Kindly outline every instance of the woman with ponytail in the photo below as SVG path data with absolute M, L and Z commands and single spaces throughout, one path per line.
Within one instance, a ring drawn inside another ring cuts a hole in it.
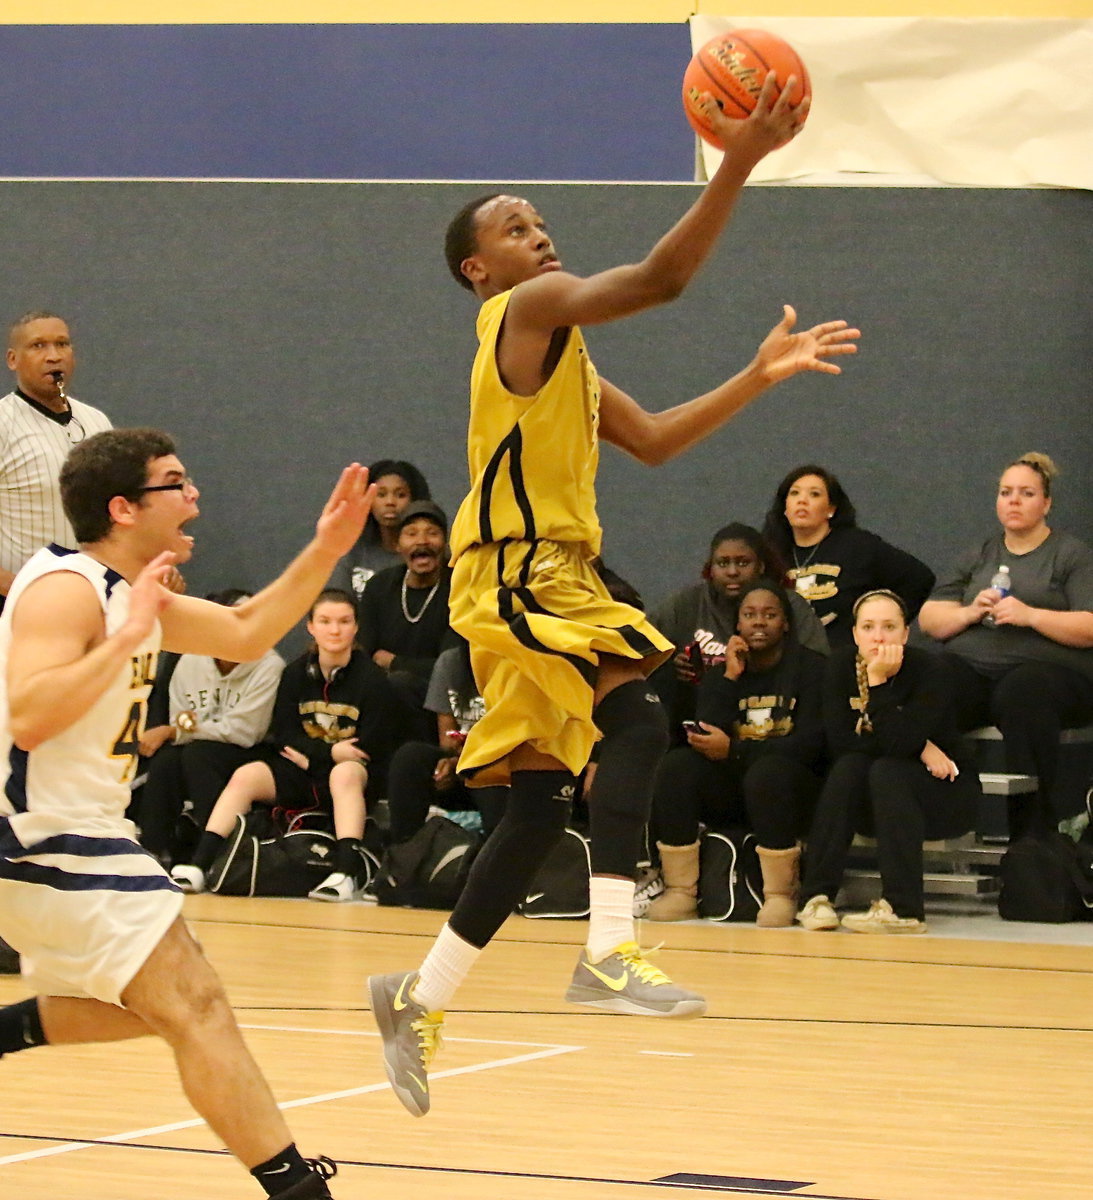
M 1009 827 L 1011 841 L 1024 834 L 1041 835 L 1055 827 L 1058 819 L 1053 807 L 1060 730 L 1093 722 L 1093 550 L 1077 538 L 1048 526 L 1056 467 L 1047 455 L 1029 452 L 1005 468 L 998 485 L 995 511 L 1001 528 L 963 557 L 921 609 L 919 620 L 923 632 L 945 643 L 945 656 L 958 687 L 960 728 L 965 729 L 994 724 L 1002 731 L 1007 771 L 1038 776 L 1039 792 L 1010 798 Z
M 880 590 L 863 594 L 853 606 L 853 646 L 835 650 L 826 663 L 823 700 L 825 732 L 833 765 L 819 797 L 808 841 L 798 923 L 811 930 L 831 930 L 840 925 L 833 903 L 842 881 L 847 852 L 855 833 L 876 837 L 883 896 L 866 912 L 845 915 L 842 926 L 863 933 L 925 933 L 922 842 L 959 836 L 973 828 L 981 792 L 975 768 L 963 754 L 954 719 L 951 677 L 936 655 L 907 645 L 908 619 L 902 600 L 892 591 Z

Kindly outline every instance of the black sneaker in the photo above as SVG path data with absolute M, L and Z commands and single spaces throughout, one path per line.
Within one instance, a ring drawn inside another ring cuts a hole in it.
M 305 1160 L 312 1173 L 308 1178 L 300 1181 L 291 1187 L 274 1195 L 270 1200 L 334 1200 L 325 1182 L 337 1174 L 337 1164 L 323 1155 L 318 1158 Z

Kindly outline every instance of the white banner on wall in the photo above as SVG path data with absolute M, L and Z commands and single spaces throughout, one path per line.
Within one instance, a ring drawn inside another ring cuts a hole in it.
M 805 130 L 796 140 L 761 162 L 751 177 L 753 182 L 908 184 L 1008 187 L 1053 186 L 1093 190 L 1093 21 L 992 19 L 695 17 L 690 21 L 692 48 L 734 28 L 764 28 L 792 43 L 809 69 L 814 103 Z M 701 140 L 696 173 L 704 179 L 717 167 L 721 153 Z

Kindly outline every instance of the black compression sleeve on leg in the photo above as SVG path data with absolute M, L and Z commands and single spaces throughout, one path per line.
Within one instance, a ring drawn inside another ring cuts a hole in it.
M 42 1027 L 37 997 L 0 1008 L 0 1056 L 46 1044 L 46 1038 Z
M 564 771 L 522 771 L 513 773 L 508 801 L 503 816 L 473 864 L 465 887 L 449 920 L 449 926 L 459 937 L 478 948 L 483 948 L 528 893 L 538 871 L 565 828 L 577 784 L 575 777 Z
M 592 874 L 635 878 L 637 862 L 643 847 L 643 832 L 648 822 L 656 771 L 669 743 L 668 724 L 657 694 L 645 680 L 632 680 L 611 690 L 594 710 L 593 717 L 603 736 L 589 802 Z

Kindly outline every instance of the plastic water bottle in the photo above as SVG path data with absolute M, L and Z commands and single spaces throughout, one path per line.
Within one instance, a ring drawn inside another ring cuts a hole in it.
M 1009 566 L 1002 564 L 991 579 L 989 586 L 1000 593 L 1000 600 L 1010 594 L 1011 588 L 1011 580 Z M 989 612 L 983 619 L 983 625 L 993 626 L 995 622 L 993 617 Z

